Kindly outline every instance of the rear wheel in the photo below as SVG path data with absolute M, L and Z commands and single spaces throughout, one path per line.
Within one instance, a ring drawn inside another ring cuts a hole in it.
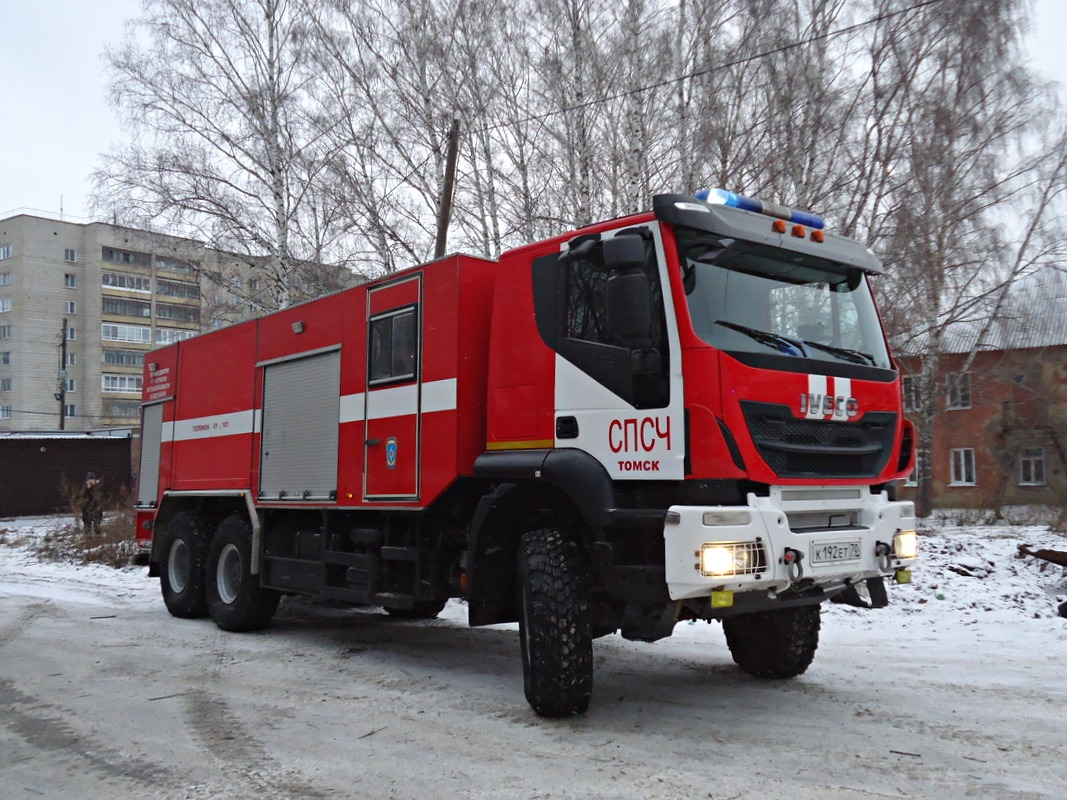
M 817 648 L 821 617 L 820 605 L 815 604 L 725 618 L 723 624 L 726 640 L 734 660 L 743 671 L 759 678 L 780 679 L 791 678 L 803 673 L 812 662 Z
M 521 541 L 518 558 L 519 606 L 519 633 L 524 676 L 525 697 L 537 714 L 547 717 L 563 717 L 581 714 L 587 710 L 591 698 L 593 673 L 592 634 L 588 604 L 587 580 L 581 555 L 576 544 L 554 529 L 530 532 Z
M 182 618 L 196 618 L 206 616 L 208 609 L 205 587 L 208 545 L 205 537 L 200 530 L 196 516 L 187 512 L 182 512 L 169 519 L 162 542 L 162 560 L 160 564 L 160 580 L 161 590 L 166 607 L 172 615 Z
M 209 613 L 219 628 L 229 631 L 249 631 L 261 629 L 267 626 L 275 613 L 280 599 L 278 592 L 260 587 L 257 576 L 251 575 L 251 532 L 248 520 L 234 514 L 223 521 L 216 532 L 209 549 L 207 567 L 207 596 Z

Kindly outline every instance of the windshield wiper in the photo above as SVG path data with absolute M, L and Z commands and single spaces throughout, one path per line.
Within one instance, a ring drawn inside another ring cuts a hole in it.
M 873 366 L 877 366 L 876 359 L 871 355 L 867 353 L 852 349 L 824 344 L 808 340 L 803 340 L 803 344 L 841 357 L 849 361 L 856 363 L 868 363 Z
M 728 321 L 716 320 L 715 324 L 732 329 L 747 335 L 751 338 L 784 353 L 806 357 L 807 354 L 801 342 L 778 334 L 749 327 Z

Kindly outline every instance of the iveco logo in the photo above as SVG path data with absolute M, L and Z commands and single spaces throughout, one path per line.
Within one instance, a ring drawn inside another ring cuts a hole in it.
M 853 397 L 839 396 L 808 393 L 801 393 L 799 412 L 806 416 L 823 415 L 844 416 L 850 418 L 858 415 L 860 408 L 858 400 Z

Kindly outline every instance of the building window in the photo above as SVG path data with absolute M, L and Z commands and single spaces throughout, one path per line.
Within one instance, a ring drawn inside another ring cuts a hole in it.
M 150 277 L 114 272 L 108 272 L 106 271 L 102 273 L 102 285 L 108 287 L 146 293 L 150 293 L 151 289 L 151 281 Z
M 0 419 L 10 419 L 12 412 L 12 405 L 0 405 Z
M 66 357 L 66 366 L 70 367 L 76 365 L 76 354 L 72 352 L 67 352 Z
M 2 351 L 0 354 L 0 365 L 10 365 L 11 361 L 11 351 Z
M 157 279 L 156 285 L 157 293 L 162 296 L 191 299 L 200 299 L 200 289 L 198 284 L 161 279 Z
M 0 286 L 10 285 L 12 281 L 12 273 L 9 271 L 0 273 Z
M 76 275 L 68 273 L 64 275 L 64 286 L 67 288 L 76 288 L 77 284 Z
M 917 376 L 904 376 L 902 379 L 902 389 L 904 410 L 911 413 L 918 412 L 920 408 L 919 380 Z
M 77 257 L 76 250 L 68 248 L 64 250 L 64 259 L 66 262 L 73 263 L 77 262 Z
M 972 406 L 970 373 L 950 373 L 947 375 L 948 409 L 970 409 Z
M 151 304 L 146 301 L 129 299 L 120 297 L 104 296 L 102 302 L 102 310 L 104 314 L 147 318 L 151 316 Z
M 0 392 L 8 392 L 12 390 L 12 378 L 8 377 L 0 378 Z
M 0 325 L 0 339 L 6 339 L 11 338 L 12 332 L 11 325 Z
M 76 328 L 73 326 L 69 326 L 67 332 L 67 339 L 70 341 L 76 340 L 77 336 Z
M 181 341 L 197 335 L 197 331 L 192 331 L 158 328 L 156 332 L 156 344 L 169 344 Z
M 249 289 L 252 291 L 260 291 L 262 283 L 261 279 L 257 278 L 249 279 Z
M 164 303 L 157 303 L 156 312 L 157 318 L 184 322 L 199 323 L 200 319 L 200 311 L 198 307 L 194 306 L 187 306 Z
M 144 363 L 144 351 L 139 351 L 115 349 L 116 350 L 105 349 L 103 361 L 105 365 L 114 366 L 143 367 Z
M 150 254 L 105 247 L 102 250 L 102 259 L 107 262 L 121 264 L 127 264 L 140 267 L 149 268 L 151 263 L 151 258 Z
M 74 378 L 68 378 L 63 385 L 63 390 L 68 393 L 72 393 L 76 391 L 76 383 Z
M 113 400 L 104 402 L 103 411 L 103 416 L 113 418 L 120 418 L 135 419 L 140 416 L 140 403 L 136 401 L 128 401 Z
M 143 380 L 141 376 L 124 375 L 102 375 L 102 391 L 107 392 L 141 392 L 143 384 Z
M 64 416 L 67 418 L 72 418 L 76 416 L 76 404 L 64 404 Z
M 102 324 L 102 339 L 106 341 L 114 341 L 149 344 L 151 343 L 151 329 L 147 327 L 129 325 L 107 324 Z
M 951 449 L 951 486 L 972 486 L 976 484 L 976 476 L 974 450 L 970 448 Z
M 76 314 L 76 301 L 65 301 L 64 307 L 65 313 L 70 314 Z
M 198 264 L 166 258 L 157 257 L 156 262 L 157 268 L 179 273 L 184 274 L 195 274 Z
M 1023 449 L 1020 461 L 1019 485 L 1038 486 L 1045 485 L 1046 481 L 1045 458 L 1045 452 L 1043 447 Z
M 12 302 L 11 298 L 0 298 L 0 313 L 4 313 L 12 311 Z
M 12 246 L 9 244 L 0 246 L 0 261 L 8 259 L 12 257 Z

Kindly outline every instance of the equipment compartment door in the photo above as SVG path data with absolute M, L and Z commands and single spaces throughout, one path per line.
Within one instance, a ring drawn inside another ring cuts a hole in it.
M 367 367 L 367 387 L 365 406 L 365 443 L 364 498 L 370 500 L 417 500 L 419 495 L 421 437 L 422 275 L 417 274 L 401 281 L 374 288 L 368 292 Z

